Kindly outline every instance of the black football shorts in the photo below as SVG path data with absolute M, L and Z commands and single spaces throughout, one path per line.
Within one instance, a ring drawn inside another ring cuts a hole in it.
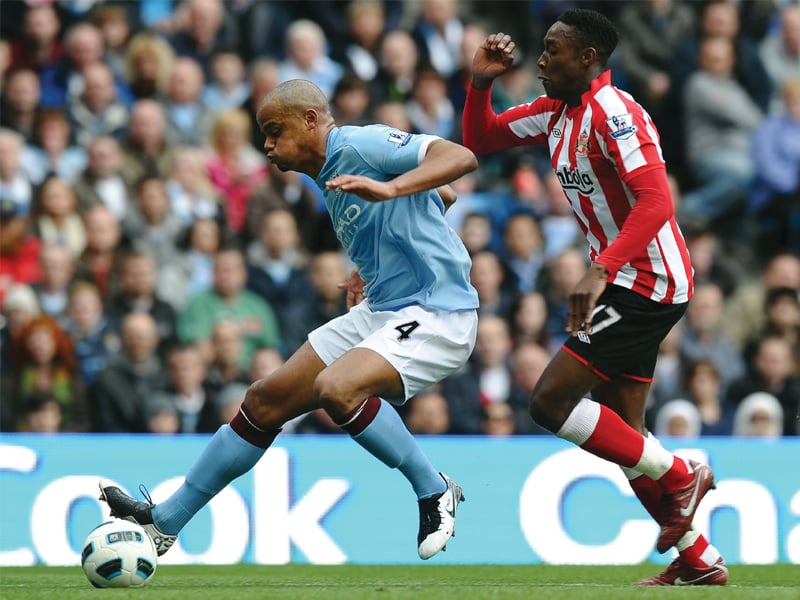
M 659 345 L 670 330 L 681 318 L 685 312 L 688 303 L 676 304 L 661 304 L 625 288 L 609 284 L 597 302 L 593 317 L 591 330 L 588 335 L 582 332 L 569 338 L 563 345 L 564 350 L 581 362 L 590 366 L 594 372 L 605 381 L 621 377 L 647 382 L 652 381 Z

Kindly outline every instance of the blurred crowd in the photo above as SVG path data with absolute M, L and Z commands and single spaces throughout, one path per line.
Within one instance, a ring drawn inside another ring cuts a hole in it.
M 279 82 L 294 78 L 310 79 L 328 94 L 338 125 L 379 122 L 460 142 L 461 115 L 473 52 L 489 32 L 505 31 L 518 43 L 513 70 L 494 85 L 492 100 L 497 112 L 541 95 L 536 64 L 545 30 L 565 8 L 600 9 L 618 24 L 622 41 L 611 59 L 614 83 L 645 105 L 659 127 L 679 218 L 695 267 L 696 291 L 687 313 L 661 346 L 646 422 L 657 435 L 799 435 L 800 391 L 800 4 L 793 0 L 684 1 L 427 0 L 267 1 L 254 0 L 4 1 L 0 5 L 0 368 L 0 430 L 178 433 L 213 432 L 236 412 L 249 383 L 277 369 L 305 340 L 307 332 L 347 310 L 339 284 L 350 272 L 315 184 L 303 175 L 279 172 L 266 162 L 254 115 L 262 97 Z M 455 182 L 459 199 L 446 216 L 473 256 L 472 278 L 481 302 L 476 350 L 465 369 L 398 409 L 415 434 L 542 434 L 527 414 L 527 397 L 562 339 L 567 294 L 587 269 L 587 248 L 544 151 L 530 148 L 482 158 L 480 169 Z M 319 410 L 287 424 L 285 432 L 339 433 L 339 429 Z

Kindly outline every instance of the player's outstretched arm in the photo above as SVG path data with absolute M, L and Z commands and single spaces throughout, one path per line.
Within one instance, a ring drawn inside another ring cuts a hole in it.
M 426 155 L 417 167 L 390 180 L 384 182 L 357 175 L 341 175 L 326 182 L 327 189 L 340 189 L 346 192 L 353 193 L 366 200 L 377 202 L 408 195 L 446 185 L 465 174 L 477 168 L 477 159 L 472 151 L 461 145 L 444 139 L 437 139 L 429 145 Z

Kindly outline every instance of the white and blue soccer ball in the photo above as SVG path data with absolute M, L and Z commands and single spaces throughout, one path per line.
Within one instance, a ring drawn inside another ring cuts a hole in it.
M 100 588 L 119 587 L 139 587 L 145 585 L 154 576 L 157 566 L 157 553 L 153 543 L 140 525 L 121 519 L 116 519 L 102 523 L 90 532 L 83 546 L 81 562 L 85 575 L 94 586 Z

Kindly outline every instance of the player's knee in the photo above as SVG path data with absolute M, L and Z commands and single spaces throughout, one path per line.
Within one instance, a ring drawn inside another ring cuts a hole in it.
M 279 403 L 273 402 L 278 395 L 270 392 L 269 387 L 268 380 L 263 379 L 255 382 L 249 386 L 245 395 L 243 402 L 247 409 L 249 414 L 257 426 L 263 428 L 278 428 L 282 426 L 285 420 L 283 417 L 283 412 Z
M 556 393 L 541 389 L 535 389 L 531 394 L 529 398 L 529 413 L 531 417 L 536 423 L 552 432 L 558 431 L 566 418 L 562 413 L 560 399 Z
M 345 415 L 349 412 L 350 395 L 344 381 L 335 375 L 323 370 L 316 378 L 314 384 L 314 393 L 319 403 L 328 414 L 335 420 L 339 417 Z

